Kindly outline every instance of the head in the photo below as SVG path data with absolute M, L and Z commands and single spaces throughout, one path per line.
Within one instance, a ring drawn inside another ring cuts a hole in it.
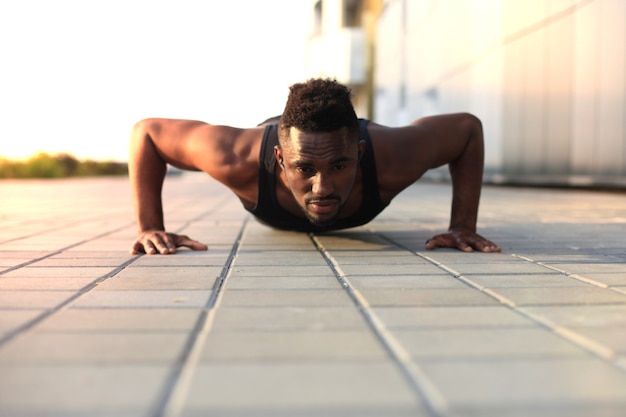
M 289 187 L 295 199 L 307 217 L 312 223 L 322 226 L 331 224 L 337 219 L 351 192 L 358 172 L 358 162 L 363 149 L 363 144 L 359 142 L 359 125 L 351 100 L 351 91 L 334 80 L 322 79 L 313 79 L 303 83 L 296 84 L 291 87 L 287 103 L 279 124 L 279 144 L 275 149 L 276 158 L 284 172 Z

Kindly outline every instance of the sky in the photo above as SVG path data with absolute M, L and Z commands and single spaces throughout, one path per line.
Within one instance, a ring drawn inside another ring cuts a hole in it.
M 242 127 L 251 126 L 282 111 L 290 85 L 304 79 L 305 41 L 309 33 L 310 0 L 0 0 L 0 158 L 23 159 L 41 151 L 52 153 L 67 152 L 81 159 L 126 161 L 129 131 L 135 122 L 147 117 L 183 118 Z

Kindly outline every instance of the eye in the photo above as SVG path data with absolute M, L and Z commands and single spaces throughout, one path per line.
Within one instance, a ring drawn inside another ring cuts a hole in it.
M 347 168 L 347 165 L 343 164 L 337 164 L 339 165 L 334 165 L 333 168 L 334 171 L 341 171 Z
M 305 176 L 311 176 L 315 174 L 315 170 L 313 168 L 305 166 L 298 166 L 296 169 L 298 172 Z

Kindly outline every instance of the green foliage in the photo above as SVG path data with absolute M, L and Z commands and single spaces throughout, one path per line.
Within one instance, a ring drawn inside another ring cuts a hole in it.
M 50 155 L 46 153 L 39 153 L 30 158 L 26 161 L 13 161 L 6 159 L 0 159 L 0 178 L 59 178 L 81 176 L 98 176 L 127 175 L 128 171 L 127 164 L 109 161 L 104 162 L 89 160 L 80 161 L 70 154 L 64 154 Z

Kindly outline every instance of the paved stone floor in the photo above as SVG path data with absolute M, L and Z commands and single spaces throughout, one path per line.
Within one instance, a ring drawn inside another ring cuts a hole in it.
M 171 256 L 131 256 L 127 254 L 135 232 L 127 179 L 86 179 L 0 182 L 0 417 L 212 416 L 551 417 L 624 417 L 626 408 L 626 194 L 591 191 L 486 187 L 481 204 L 480 231 L 503 247 L 502 254 L 463 253 L 450 250 L 424 251 L 425 239 L 446 228 L 451 193 L 448 184 L 422 183 L 407 189 L 377 220 L 364 227 L 319 236 L 275 231 L 256 223 L 224 188 L 201 175 L 189 174 L 166 179 L 165 190 L 167 228 L 184 232 L 210 245 L 208 252 L 181 251 Z

